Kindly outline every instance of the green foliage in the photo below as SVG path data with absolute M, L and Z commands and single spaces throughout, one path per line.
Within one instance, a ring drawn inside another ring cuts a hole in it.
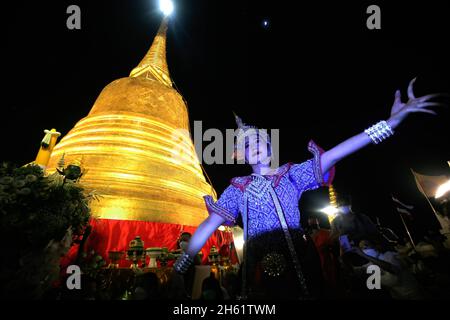
M 22 167 L 17 167 L 3 162 L 0 166 L 0 217 L 1 221 L 0 230 L 3 240 L 14 241 L 15 245 L 20 244 L 20 248 L 44 248 L 50 240 L 61 240 L 70 227 L 74 236 L 80 235 L 87 224 L 90 217 L 89 203 L 96 195 L 86 193 L 81 185 L 76 180 L 72 180 L 57 172 L 46 177 L 38 165 L 30 165 Z
M 40 167 L 32 164 L 22 167 L 17 167 L 3 162 L 0 166 L 0 240 L 3 262 L 0 266 L 0 281 L 3 287 L 0 296 L 12 299 L 39 299 L 50 287 L 53 281 L 59 278 L 59 261 L 62 255 L 66 254 L 72 242 L 82 235 L 87 225 L 91 214 L 89 206 L 90 201 L 97 198 L 94 193 L 87 193 L 78 181 L 82 172 L 81 168 L 71 165 L 59 172 L 46 176 Z

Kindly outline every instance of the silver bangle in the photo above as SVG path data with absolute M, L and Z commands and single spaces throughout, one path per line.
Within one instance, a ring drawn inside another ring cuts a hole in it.
M 370 138 L 374 144 L 377 144 L 381 142 L 394 134 L 393 130 L 392 129 L 387 122 L 383 120 L 384 121 L 381 121 L 369 128 L 364 131 Z
M 174 270 L 179 273 L 182 274 L 186 273 L 189 268 L 194 261 L 193 260 L 187 253 L 183 253 L 176 261 L 173 266 Z

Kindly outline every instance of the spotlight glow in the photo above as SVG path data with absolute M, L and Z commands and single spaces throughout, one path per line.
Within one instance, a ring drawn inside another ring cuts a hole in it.
M 339 210 L 337 210 L 339 209 L 333 206 L 328 206 L 324 208 L 320 211 L 322 212 L 329 216 L 333 216 L 337 214 Z
M 218 227 L 218 230 L 221 231 L 225 231 L 226 230 L 225 226 L 222 225 Z
M 242 250 L 244 245 L 244 240 L 243 236 L 238 236 L 234 238 L 234 243 L 236 250 Z
M 236 250 L 237 255 L 239 260 L 239 264 L 243 262 L 243 249 L 245 241 L 244 238 L 243 230 L 239 227 L 235 226 L 237 227 L 232 228 L 233 238 L 234 246 Z
M 173 2 L 170 0 L 160 0 L 160 9 L 166 17 L 167 16 L 168 16 L 173 12 L 174 8 Z
M 436 199 L 441 197 L 445 195 L 446 193 L 450 191 L 450 180 L 448 180 L 448 181 L 439 186 L 436 192 L 435 197 Z

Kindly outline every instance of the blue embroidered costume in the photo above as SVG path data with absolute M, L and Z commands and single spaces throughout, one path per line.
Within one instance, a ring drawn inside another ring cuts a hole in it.
M 254 174 L 249 176 L 233 178 L 230 184 L 215 203 L 211 196 L 205 196 L 205 200 L 209 213 L 213 212 L 225 218 L 227 225 L 234 225 L 240 216 L 243 223 L 246 240 L 244 270 L 243 279 L 246 295 L 266 297 L 274 294 L 279 297 L 282 292 L 268 292 L 276 287 L 283 291 L 295 295 L 305 295 L 307 290 L 312 291 L 308 282 L 309 267 L 305 263 L 306 253 L 305 249 L 306 243 L 300 221 L 300 214 L 298 203 L 303 193 L 331 183 L 334 175 L 334 167 L 325 176 L 321 175 L 320 156 L 323 151 L 311 140 L 307 148 L 315 157 L 300 164 L 287 163 L 279 168 L 276 174 L 265 176 Z

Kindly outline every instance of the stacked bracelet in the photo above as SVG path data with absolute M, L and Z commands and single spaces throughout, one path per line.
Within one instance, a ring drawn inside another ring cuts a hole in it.
M 369 128 L 364 131 L 370 138 L 374 144 L 377 144 L 381 142 L 394 134 L 393 130 L 392 129 L 386 121 L 381 121 Z
M 182 274 L 186 273 L 188 269 L 193 262 L 193 258 L 190 257 L 187 253 L 183 253 L 175 262 L 173 267 L 175 271 L 181 274 Z

